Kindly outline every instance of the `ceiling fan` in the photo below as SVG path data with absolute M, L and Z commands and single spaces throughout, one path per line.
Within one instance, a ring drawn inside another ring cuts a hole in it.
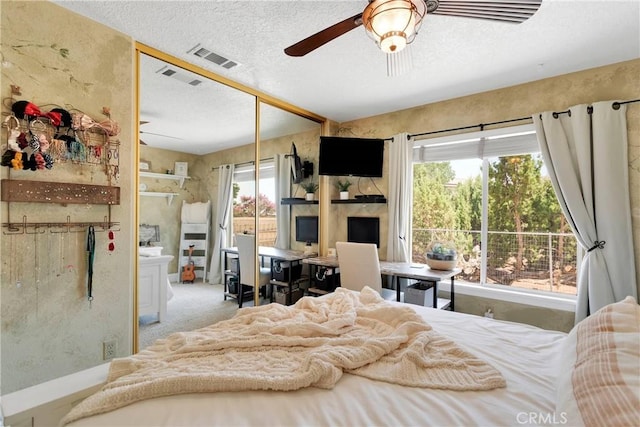
M 162 134 L 147 132 L 140 130 L 139 132 L 141 135 L 144 134 L 157 136 L 167 138 L 175 139 L 179 140 L 183 140 L 183 138 L 176 137 L 163 134 Z M 142 140 L 142 138 L 138 138 L 141 145 L 148 145 L 147 143 Z M 139 124 L 141 126 L 150 122 L 146 121 L 140 121 Z
M 287 55 L 296 57 L 303 56 L 357 27 L 364 25 L 367 32 L 384 52 L 393 53 L 401 51 L 405 46 L 413 41 L 426 14 L 453 16 L 511 23 L 521 23 L 531 17 L 539 8 L 542 0 L 509 0 L 478 1 L 470 0 L 465 1 L 449 0 L 369 0 L 369 3 L 362 12 L 346 19 L 320 31 L 288 47 L 284 50 Z

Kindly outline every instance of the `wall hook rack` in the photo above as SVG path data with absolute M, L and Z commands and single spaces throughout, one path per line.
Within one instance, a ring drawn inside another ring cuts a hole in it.
M 48 229 L 50 233 L 78 233 L 85 232 L 88 226 L 94 226 L 96 232 L 115 231 L 120 231 L 120 223 L 109 221 L 105 215 L 103 222 L 72 222 L 69 215 L 66 222 L 28 222 L 27 216 L 23 215 L 22 222 L 11 222 L 1 224 L 7 229 L 2 233 L 6 235 L 29 234 L 43 234 Z

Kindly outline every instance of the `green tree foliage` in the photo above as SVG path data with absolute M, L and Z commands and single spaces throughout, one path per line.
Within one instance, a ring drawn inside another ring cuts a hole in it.
M 454 192 L 447 188 L 447 184 L 451 182 L 455 177 L 455 173 L 448 162 L 442 162 L 438 163 L 427 163 L 415 164 L 414 169 L 413 220 L 413 226 L 416 228 L 428 228 L 451 229 L 455 227 L 456 223 L 456 215 L 453 197 Z
M 457 230 L 476 231 L 481 230 L 482 194 L 482 185 L 480 175 L 472 178 L 468 178 L 457 184 L 456 190 L 453 195 L 456 212 L 456 224 Z M 453 238 L 447 239 L 454 241 L 456 247 L 460 253 L 470 253 L 473 247 L 480 243 L 480 236 L 476 233 L 455 233 Z
M 476 211 L 479 216 L 480 209 L 472 205 L 476 199 L 475 195 L 480 191 L 480 197 L 482 197 L 481 189 L 472 188 L 473 184 L 462 185 L 455 182 L 455 173 L 449 162 L 442 162 L 438 163 L 423 163 L 414 165 L 413 216 L 413 229 L 439 229 L 440 231 L 428 235 L 414 236 L 413 247 L 413 252 L 421 255 L 425 253 L 427 245 L 433 240 L 446 241 L 452 241 L 458 249 L 463 251 L 467 248 L 472 248 L 472 236 L 454 232 L 453 230 L 469 230 Z
M 537 239 L 522 233 L 567 233 L 569 229 L 562 213 L 549 178 L 541 174 L 543 163 L 539 155 L 519 155 L 497 158 L 489 162 L 488 178 L 489 202 L 489 230 L 516 233 L 508 235 L 490 233 L 489 241 L 482 245 L 488 252 L 489 268 L 503 267 L 509 262 L 517 272 L 537 263 L 541 266 L 548 261 L 549 247 L 547 237 Z M 414 166 L 413 230 L 426 229 L 438 229 L 472 231 L 472 233 L 437 232 L 429 235 L 414 234 L 414 253 L 420 255 L 431 240 L 453 240 L 460 254 L 469 254 L 474 246 L 480 244 L 478 232 L 481 228 L 482 196 L 482 183 L 480 175 L 458 182 L 454 182 L 455 174 L 449 162 L 418 164 Z M 560 236 L 554 238 L 554 266 L 558 268 L 576 260 L 564 260 L 565 244 L 575 245 L 575 240 Z
M 478 175 L 458 183 L 455 195 L 455 204 L 457 216 L 457 225 L 459 230 L 480 230 L 481 226 L 482 192 L 482 187 L 481 176 Z
M 239 184 L 234 182 L 233 185 L 233 197 L 234 203 L 237 198 L 240 191 L 240 186 Z
M 533 194 L 531 216 L 531 223 L 536 229 L 530 231 L 547 231 L 563 233 L 567 231 L 565 218 L 561 211 L 555 192 L 552 186 L 550 178 L 544 176 L 541 181 L 539 190 Z
M 515 270 L 519 271 L 523 269 L 523 264 L 525 245 L 523 232 L 535 226 L 532 222 L 533 218 L 533 201 L 542 188 L 540 171 L 543 161 L 530 155 L 501 157 L 489 164 L 489 230 L 516 232 L 517 244 Z M 506 262 L 496 257 L 490 257 L 495 261 Z M 508 239 L 508 236 L 495 236 L 499 239 Z M 491 242 L 491 246 L 498 244 Z

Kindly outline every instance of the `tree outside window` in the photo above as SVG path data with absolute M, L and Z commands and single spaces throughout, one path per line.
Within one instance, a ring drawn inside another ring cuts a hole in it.
M 453 241 L 459 253 L 458 267 L 462 268 L 462 278 L 468 282 L 501 285 L 524 289 L 576 294 L 577 242 L 571 233 L 563 215 L 539 154 L 517 155 L 475 160 L 475 166 L 469 162 L 451 161 L 414 164 L 413 213 L 413 262 L 424 262 L 425 249 L 433 240 Z M 482 169 L 487 168 L 487 224 L 482 223 L 483 190 Z M 482 244 L 483 225 L 486 225 L 486 243 Z M 486 262 L 483 266 L 482 251 L 486 251 Z

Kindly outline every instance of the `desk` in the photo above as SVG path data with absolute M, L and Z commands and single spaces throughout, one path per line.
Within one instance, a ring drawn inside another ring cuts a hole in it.
M 432 270 L 426 264 L 380 261 L 380 269 L 382 275 L 391 276 L 394 282 L 399 278 L 403 278 L 435 282 L 434 295 L 434 308 L 438 308 L 438 300 L 437 295 L 439 282 L 447 279 L 451 279 L 451 288 L 449 310 L 454 311 L 455 292 L 454 285 L 455 276 L 461 272 L 461 269 L 457 268 L 450 271 Z M 338 258 L 336 257 L 324 256 L 326 257 L 312 257 L 303 259 L 303 263 L 316 267 L 323 267 L 331 269 L 335 272 L 335 269 L 339 267 Z M 401 301 L 401 292 L 399 283 L 395 283 L 396 291 L 396 300 Z
M 258 251 L 258 255 L 261 261 L 261 265 L 264 266 L 266 257 L 270 259 L 270 268 L 272 276 L 270 282 L 271 288 L 270 299 L 273 303 L 273 288 L 286 286 L 288 290 L 286 298 L 286 304 L 289 305 L 293 303 L 292 299 L 293 289 L 293 285 L 296 280 L 291 273 L 293 266 L 301 263 L 303 259 L 308 258 L 315 257 L 318 253 L 306 253 L 301 251 L 264 246 L 259 246 Z M 238 255 L 237 247 L 230 247 L 228 248 L 223 248 L 221 252 L 225 253 L 224 264 L 224 272 L 225 290 L 228 286 L 227 279 L 228 276 L 232 276 L 239 277 L 239 271 L 234 271 L 229 268 L 227 255 L 231 254 Z M 275 280 L 273 276 L 275 262 L 286 262 L 290 263 L 290 273 L 287 281 L 283 281 Z M 227 296 L 238 298 L 238 295 L 225 291 L 225 300 Z

